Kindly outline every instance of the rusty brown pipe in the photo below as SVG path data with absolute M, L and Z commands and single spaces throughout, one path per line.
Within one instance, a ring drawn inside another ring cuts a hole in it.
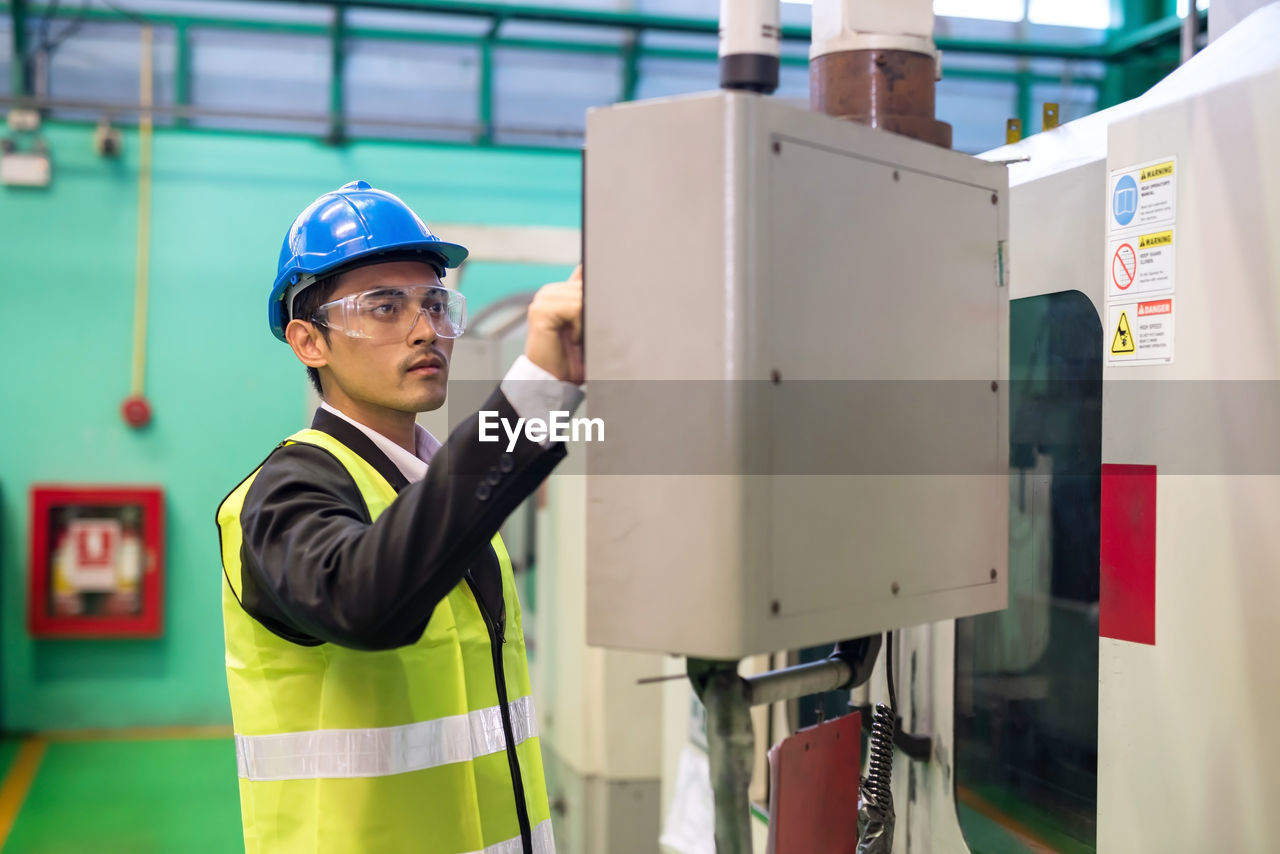
M 810 61 L 810 103 L 812 109 L 948 148 L 952 142 L 952 129 L 950 125 L 935 118 L 936 75 L 934 58 L 925 54 L 902 50 L 864 49 L 823 54 Z

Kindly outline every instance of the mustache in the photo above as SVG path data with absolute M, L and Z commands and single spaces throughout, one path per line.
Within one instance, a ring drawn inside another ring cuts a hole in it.
M 447 368 L 449 364 L 448 356 L 441 350 L 433 346 L 426 350 L 418 352 L 405 360 L 402 364 L 402 370 L 406 371 L 410 368 L 426 359 L 438 360 L 442 368 Z

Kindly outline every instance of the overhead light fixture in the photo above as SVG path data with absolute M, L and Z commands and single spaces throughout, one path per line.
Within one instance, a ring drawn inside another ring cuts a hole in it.
M 51 181 L 51 165 L 47 143 L 39 134 L 40 116 L 38 111 L 29 109 L 13 109 L 8 113 L 7 120 L 11 132 L 0 141 L 0 184 L 10 186 L 33 187 L 47 187 Z

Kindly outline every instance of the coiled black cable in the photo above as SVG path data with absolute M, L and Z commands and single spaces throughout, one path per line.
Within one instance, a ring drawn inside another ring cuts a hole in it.
M 885 644 L 886 659 L 885 664 L 890 706 L 878 702 L 871 713 L 870 734 L 868 741 L 868 774 L 862 778 L 858 812 L 859 836 L 857 854 L 891 854 L 895 821 L 892 792 L 892 771 L 897 714 L 893 664 L 893 632 L 888 632 Z
M 862 783 L 866 799 L 886 811 L 892 810 L 892 786 L 893 744 L 896 725 L 894 712 L 885 704 L 877 703 L 873 715 L 868 750 L 868 774 Z

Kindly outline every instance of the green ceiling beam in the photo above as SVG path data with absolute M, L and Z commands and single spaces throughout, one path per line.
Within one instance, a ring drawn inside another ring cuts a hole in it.
M 639 84 L 640 70 L 640 46 L 638 42 L 638 36 L 632 35 L 623 47 L 623 66 L 621 90 L 619 100 L 623 102 L 627 102 L 635 100 Z
M 718 20 L 675 16 L 654 15 L 631 12 L 608 11 L 460 0 L 341 0 L 354 8 L 408 12 L 419 12 L 491 19 L 499 17 L 514 21 L 632 30 L 717 35 L 719 28 Z M 781 28 L 783 41 L 809 41 L 809 28 L 791 26 Z M 312 5 L 336 2 L 340 0 L 258 0 L 268 4 Z
M 1110 58 L 1098 107 L 1105 108 L 1139 96 L 1177 67 L 1180 56 L 1179 50 L 1182 21 L 1175 13 L 1173 0 L 1117 0 L 1123 25 L 1111 31 L 1106 46 Z M 1207 26 L 1207 11 L 1199 13 L 1201 28 Z
M 332 28 L 322 24 L 307 24 L 291 22 L 179 14 L 155 14 L 149 13 L 144 16 L 146 21 L 154 25 L 201 27 L 291 35 L 327 36 Z M 25 5 L 27 17 L 46 17 L 52 12 L 53 18 L 64 19 L 83 17 L 86 21 L 98 23 L 124 23 L 133 20 L 127 15 L 114 9 L 91 7 L 82 11 L 77 8 L 60 7 L 52 10 L 48 5 L 35 6 L 28 4 L 26 0 L 12 0 L 0 4 L 0 8 Z
M 334 145 L 340 145 L 345 141 L 346 131 L 344 118 L 345 110 L 344 73 L 346 57 L 346 6 L 340 2 L 333 8 L 333 22 L 330 34 L 331 59 L 330 64 L 330 87 L 329 110 L 330 121 L 329 142 Z
M 993 40 L 960 39 L 944 37 L 935 37 L 936 46 L 944 53 L 982 54 L 1020 57 L 1107 61 L 1109 57 L 1106 47 L 1101 44 L 1087 44 L 1081 45 Z
M 458 15 L 504 21 L 531 21 L 549 24 L 582 25 L 616 30 L 693 33 L 715 36 L 718 25 L 713 20 L 485 3 L 445 2 L 441 0 L 321 0 L 351 8 L 393 9 Z M 1124 40 L 1092 45 L 937 37 L 937 45 L 942 52 L 1059 59 L 1113 61 L 1126 51 L 1146 49 L 1145 38 L 1158 44 L 1177 37 L 1177 17 L 1158 22 L 1159 26 L 1126 35 Z M 287 35 L 328 36 L 333 28 L 322 24 L 223 17 L 205 15 L 149 14 L 145 16 L 152 24 L 242 30 Z M 347 26 L 347 37 L 480 45 L 483 35 L 426 32 L 385 28 Z M 620 44 L 549 39 L 505 39 L 494 37 L 494 45 L 569 52 L 621 54 L 626 46 Z M 115 9 L 91 8 L 82 12 L 75 8 L 58 8 L 53 14 L 59 18 L 73 18 L 83 14 L 88 21 L 126 21 L 128 17 Z M 25 6 L 27 16 L 49 14 L 49 6 L 29 6 L 26 0 L 11 0 L 2 4 L 10 10 Z M 808 43 L 810 30 L 803 27 L 783 27 L 783 40 Z M 657 48 L 640 46 L 641 59 L 659 53 Z M 298 3 L 304 0 L 256 0 L 262 3 Z M 788 64 L 807 62 L 803 57 L 783 57 Z
M 1120 58 L 1170 45 L 1178 45 L 1180 40 L 1182 19 L 1174 14 L 1137 27 L 1131 30 L 1127 28 L 1114 34 L 1107 42 L 1107 47 L 1113 56 Z M 1202 31 L 1207 25 L 1207 10 L 1199 10 Z

